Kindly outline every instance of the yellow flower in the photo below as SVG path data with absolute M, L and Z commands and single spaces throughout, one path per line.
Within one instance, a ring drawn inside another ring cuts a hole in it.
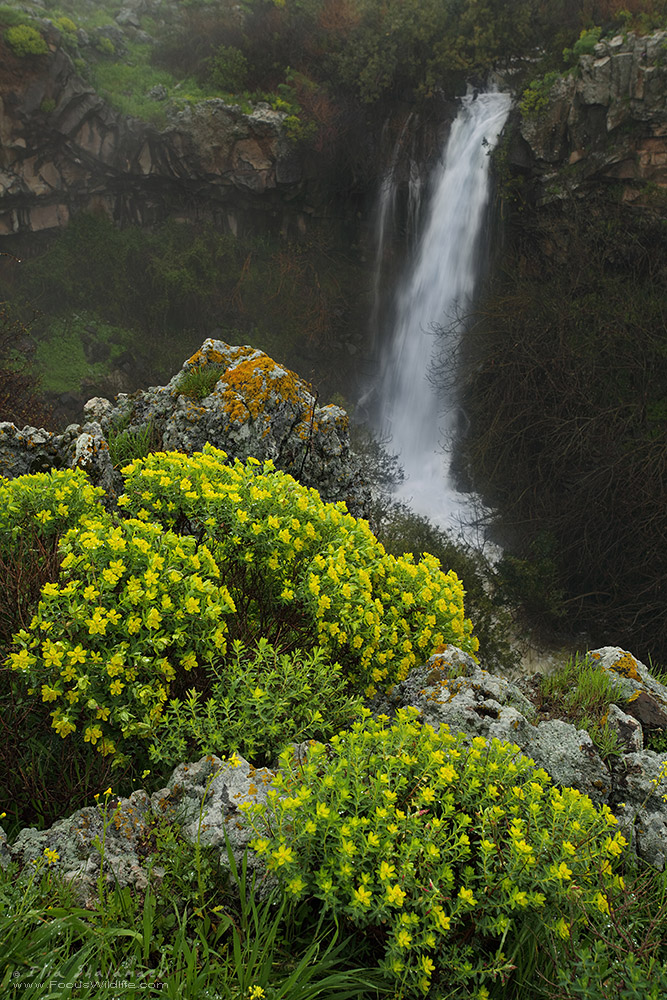
M 57 689 L 51 687 L 45 684 L 41 687 L 42 699 L 43 702 L 47 702 L 56 700 L 60 693 Z
M 110 686 L 110 693 L 115 696 L 120 693 L 123 689 L 125 685 L 119 679 L 115 679 Z
M 395 866 L 384 861 L 382 861 L 380 865 L 379 874 L 380 879 L 384 881 L 394 876 L 395 872 Z
M 561 938 L 566 939 L 570 937 L 570 930 L 569 926 L 565 920 L 562 917 L 557 923 L 555 927 L 557 932 Z
M 397 944 L 399 948 L 409 948 L 412 940 L 411 936 L 405 929 L 401 929 L 398 933 L 396 939 Z
M 68 651 L 68 656 L 72 664 L 80 663 L 84 663 L 86 659 L 86 652 L 81 645 L 82 644 L 78 644 L 75 648 Z
M 281 867 L 283 865 L 292 861 L 293 859 L 293 850 L 282 843 L 277 850 L 270 853 L 277 867 Z
M 397 885 L 392 886 L 388 886 L 386 890 L 386 896 L 387 902 L 392 904 L 398 907 L 402 907 L 406 893 Z
M 366 908 L 369 908 L 372 900 L 372 893 L 362 885 L 353 891 L 353 899 L 357 901 Z
M 146 624 L 149 629 L 157 629 L 162 619 L 160 614 L 156 608 L 152 608 L 148 614 L 146 618 Z
M 550 870 L 552 876 L 560 880 L 570 880 L 573 871 L 562 861 L 559 866 L 551 865 Z
M 52 726 L 63 739 L 66 738 L 69 733 L 74 732 L 76 728 L 66 717 L 58 717 L 54 716 L 54 721 L 52 722 Z
M 181 664 L 186 671 L 190 671 L 192 669 L 197 667 L 198 665 L 195 653 L 191 651 L 181 658 Z
M 297 876 L 288 882 L 286 887 L 286 891 L 292 895 L 298 895 L 302 892 L 305 887 L 305 883 L 301 876 Z
M 471 906 L 475 905 L 476 901 L 474 897 L 473 891 L 465 887 L 461 887 L 458 894 L 460 899 L 464 902 Z
M 46 847 L 43 853 L 49 865 L 53 864 L 58 860 L 60 856 L 56 850 Z
M 94 746 L 102 736 L 102 730 L 97 726 L 92 727 L 87 727 L 84 734 L 84 741 L 89 742 Z

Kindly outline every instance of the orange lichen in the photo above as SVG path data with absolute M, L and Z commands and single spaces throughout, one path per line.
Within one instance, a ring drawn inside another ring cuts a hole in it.
M 228 359 L 224 356 L 222 352 L 215 350 L 205 350 L 200 348 L 187 360 L 186 364 L 196 365 L 208 363 L 224 364 Z
M 270 396 L 273 392 L 283 401 L 298 406 L 302 404 L 305 385 L 295 373 L 278 365 L 265 355 L 259 355 L 240 362 L 227 372 L 224 377 L 225 386 L 222 390 L 222 400 L 223 406 L 231 421 L 244 422 L 250 419 L 256 419 L 266 408 Z
M 636 681 L 641 681 L 641 677 L 637 669 L 637 663 L 630 653 L 624 652 L 622 656 L 614 663 L 612 664 L 610 669 L 621 676 L 632 679 Z

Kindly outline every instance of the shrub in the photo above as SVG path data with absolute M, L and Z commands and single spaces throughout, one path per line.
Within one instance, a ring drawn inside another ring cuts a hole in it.
M 530 83 L 523 92 L 520 103 L 521 114 L 528 118 L 536 118 L 548 107 L 552 88 L 556 81 L 563 75 L 557 71 L 551 71 Z
M 16 56 L 21 57 L 26 57 L 34 55 L 48 54 L 48 47 L 45 41 L 37 29 L 27 24 L 20 24 L 8 28 L 5 32 L 4 36 L 6 41 Z
M 77 31 L 77 27 L 73 20 L 66 16 L 62 16 L 55 19 L 53 23 L 60 31 L 66 35 L 75 35 Z
M 427 554 L 417 564 L 410 554 L 397 558 L 386 553 L 365 522 L 348 515 L 344 504 L 324 503 L 316 490 L 302 486 L 286 473 L 276 472 L 271 462 L 260 463 L 254 459 L 227 465 L 225 453 L 210 447 L 190 457 L 176 453 L 154 454 L 125 468 L 126 490 L 118 505 L 137 518 L 158 519 L 166 528 L 186 525 L 208 541 L 235 598 L 246 606 L 244 628 L 292 647 L 320 645 L 332 659 L 342 663 L 350 680 L 372 695 L 378 686 L 394 684 L 438 646 L 450 642 L 472 653 L 479 647 L 463 609 L 463 586 L 454 572 L 442 573 L 438 559 Z
M 114 56 L 116 53 L 115 47 L 111 39 L 105 36 L 98 36 L 94 41 L 94 45 L 98 52 L 99 52 L 103 55 Z
M 565 48 L 563 51 L 563 58 L 566 63 L 576 63 L 581 56 L 593 54 L 595 47 L 599 41 L 602 31 L 601 27 L 594 27 L 589 29 L 584 29 L 575 43 L 572 48 Z
M 108 517 L 87 518 L 81 528 L 70 531 L 62 541 L 63 560 L 60 584 L 46 584 L 32 624 L 16 636 L 17 651 L 9 654 L 9 666 L 21 672 L 31 685 L 30 693 L 41 696 L 42 702 L 53 702 L 52 727 L 64 738 L 82 727 L 85 740 L 106 755 L 122 750 L 139 736 L 149 736 L 162 711 L 173 681 L 181 682 L 184 674 L 226 651 L 226 627 L 222 617 L 236 611 L 228 590 L 217 582 L 220 571 L 206 546 L 133 519 L 114 527 Z
M 183 700 L 171 699 L 161 718 L 150 751 L 151 758 L 173 765 L 211 753 L 229 755 L 237 751 L 257 765 L 269 764 L 288 742 L 298 742 L 313 738 L 326 739 L 353 719 L 357 701 L 348 695 L 340 666 L 329 662 L 322 650 L 316 649 L 309 653 L 298 650 L 290 654 L 280 654 L 264 639 L 260 639 L 256 650 L 251 654 L 238 639 L 234 642 L 232 656 L 216 672 L 217 677 L 205 702 L 193 687 Z
M 99 500 L 104 492 L 101 488 L 93 487 L 82 469 L 64 469 L 47 472 L 21 476 L 11 480 L 0 478 L 0 553 L 9 555 L 30 536 L 45 540 L 52 539 L 63 534 L 78 523 L 84 516 L 97 510 Z
M 248 75 L 248 64 L 245 56 L 239 49 L 231 46 L 221 45 L 213 56 L 206 61 L 206 65 L 208 72 L 208 79 L 213 86 L 225 92 L 237 93 L 244 90 Z
M 569 900 L 574 894 L 581 905 L 580 921 L 608 911 L 607 893 L 618 881 L 611 867 L 626 845 L 607 806 L 600 811 L 578 790 L 553 788 L 548 775 L 511 744 L 451 734 L 418 724 L 416 710 L 400 710 L 396 721 L 367 718 L 331 739 L 329 747 L 314 743 L 304 764 L 287 750 L 267 804 L 246 806 L 257 835 L 251 844 L 288 895 L 296 900 L 313 895 L 337 916 L 361 929 L 369 928 L 384 950 L 383 970 L 411 994 L 428 992 L 435 979 L 448 988 L 481 987 L 476 996 L 488 996 L 484 984 L 510 969 L 504 945 L 532 933 L 538 943 L 553 931 L 563 940 L 572 934 Z

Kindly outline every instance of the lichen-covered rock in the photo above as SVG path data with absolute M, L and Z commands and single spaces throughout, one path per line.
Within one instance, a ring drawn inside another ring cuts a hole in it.
M 276 363 L 264 353 L 249 346 L 234 346 L 209 338 L 167 385 L 140 391 L 130 396 L 119 394 L 116 407 L 103 413 L 98 402 L 95 412 L 100 412 L 101 427 L 107 432 L 115 424 L 129 421 L 128 430 L 143 428 L 150 424 L 165 449 L 193 453 L 209 442 L 234 458 L 272 459 L 278 469 L 288 472 L 305 485 L 315 487 L 326 501 L 345 501 L 353 515 L 363 514 L 368 500 L 358 461 L 351 451 L 347 414 L 336 406 L 319 407 L 307 383 L 293 372 Z M 207 369 L 220 376 L 209 395 L 201 400 L 181 393 L 184 377 L 195 370 L 204 373 Z
M 89 900 L 97 896 L 102 854 L 104 858 L 103 878 L 112 887 L 115 881 L 120 886 L 132 885 L 142 892 L 148 885 L 148 869 L 139 856 L 139 845 L 147 837 L 150 800 L 146 791 L 134 791 L 129 798 L 118 799 L 103 797 L 99 800 L 102 805 L 85 807 L 43 831 L 30 828 L 23 829 L 14 843 L 9 848 L 12 860 L 27 864 L 45 859 L 45 851 L 56 852 L 57 858 L 52 861 L 52 868 L 75 885 L 82 900 Z
M 98 805 L 83 808 L 44 831 L 28 828 L 22 830 L 13 844 L 9 845 L 0 827 L 0 864 L 4 867 L 13 860 L 23 865 L 42 860 L 74 885 L 83 902 L 94 901 L 98 894 L 98 881 L 102 856 L 104 860 L 102 876 L 109 887 L 131 885 L 139 891 L 145 891 L 151 878 L 163 878 L 164 872 L 148 852 L 151 824 L 158 818 L 175 822 L 187 843 L 219 847 L 221 864 L 228 865 L 227 838 L 238 864 L 252 833 L 240 808 L 243 802 L 265 801 L 273 774 L 266 769 L 256 769 L 241 757 L 226 761 L 210 754 L 197 762 L 178 765 L 167 786 L 150 796 L 143 790 L 136 790 L 127 799 L 101 795 Z
M 607 714 L 607 723 L 617 733 L 626 752 L 634 752 L 643 750 L 644 744 L 642 727 L 639 721 L 632 716 L 624 712 L 616 705 L 611 704 Z
M 238 864 L 253 832 L 240 808 L 243 803 L 265 802 L 273 777 L 272 772 L 265 768 L 256 768 L 238 754 L 226 762 L 213 755 L 208 755 L 197 762 L 179 765 L 175 770 L 167 787 L 155 793 L 151 799 L 153 811 L 157 814 L 177 815 L 181 832 L 186 842 L 219 848 L 221 865 L 228 865 L 227 846 L 228 841 Z
M 667 860 L 667 804 L 663 797 L 667 792 L 667 755 L 645 750 L 640 752 L 626 754 L 616 769 L 614 795 L 612 806 L 624 834 L 632 842 L 637 854 L 653 867 L 663 869 Z
M 58 436 L 48 430 L 27 426 L 21 429 L 8 422 L 0 422 L 0 475 L 9 478 L 46 471 L 62 464 Z
M 326 502 L 344 501 L 354 516 L 365 516 L 370 496 L 363 479 L 360 462 L 351 449 L 347 413 L 336 405 L 319 406 L 306 381 L 251 346 L 234 346 L 209 338 L 166 385 L 117 396 L 116 404 L 96 396 L 83 407 L 89 423 L 71 425 L 61 434 L 30 427 L 20 430 L 12 424 L 0 423 L 0 474 L 8 478 L 56 467 L 83 467 L 95 485 L 102 486 L 112 504 L 122 486 L 122 476 L 113 466 L 106 439 L 112 430 L 122 427 L 130 433 L 151 427 L 153 438 L 160 441 L 162 449 L 191 453 L 201 450 L 207 442 L 226 452 L 230 458 L 272 460 L 278 469 L 288 472 L 305 485 L 316 488 Z M 220 375 L 203 400 L 182 393 L 183 378 L 191 372 Z
M 667 687 L 656 680 L 645 665 L 626 650 L 620 647 L 608 646 L 590 651 L 587 655 L 589 660 L 599 669 L 608 673 L 615 684 L 620 686 L 626 701 L 631 702 L 642 692 L 651 695 L 659 705 L 667 710 Z
M 495 738 L 517 744 L 524 753 L 545 769 L 558 784 L 578 788 L 598 804 L 607 801 L 612 787 L 610 772 L 597 753 L 588 733 L 560 720 L 534 723 L 535 708 L 517 687 L 507 679 L 488 673 L 467 654 L 449 645 L 445 652 L 431 657 L 426 666 L 414 669 L 389 695 L 387 704 L 390 710 L 410 705 L 419 709 L 424 722 L 437 729 L 444 724 L 454 730 L 489 739 Z
M 24 475 L 47 471 L 52 468 L 79 467 L 86 471 L 95 485 L 101 486 L 113 500 L 121 481 L 120 477 L 115 475 L 107 443 L 99 423 L 91 422 L 83 425 L 71 424 L 61 434 L 29 426 L 19 429 L 12 423 L 0 423 L 0 475 L 9 479 Z
M 486 737 L 495 735 L 513 741 L 519 724 L 529 725 L 526 717 L 534 716 L 534 708 L 517 686 L 506 679 L 485 671 L 470 655 L 449 644 L 444 652 L 432 656 L 426 665 L 413 669 L 403 681 L 394 687 L 386 698 L 378 701 L 378 711 L 393 710 L 410 705 L 419 709 L 423 721 L 436 729 L 443 723 L 456 730 Z M 490 735 L 491 728 L 500 722 L 505 724 L 503 729 Z

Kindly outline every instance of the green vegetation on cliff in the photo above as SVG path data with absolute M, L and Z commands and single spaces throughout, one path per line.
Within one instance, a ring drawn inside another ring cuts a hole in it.
M 470 341 L 466 394 L 471 426 L 468 449 L 478 483 L 501 511 L 505 535 L 525 562 L 509 556 L 499 568 L 539 619 L 573 633 L 580 628 L 599 640 L 644 649 L 660 660 L 667 654 L 667 623 L 664 587 L 667 576 L 667 522 L 664 501 L 667 477 L 667 320 L 664 295 L 664 263 L 667 250 L 667 225 L 659 210 L 632 210 L 608 200 L 587 200 L 515 215 L 512 239 Z

